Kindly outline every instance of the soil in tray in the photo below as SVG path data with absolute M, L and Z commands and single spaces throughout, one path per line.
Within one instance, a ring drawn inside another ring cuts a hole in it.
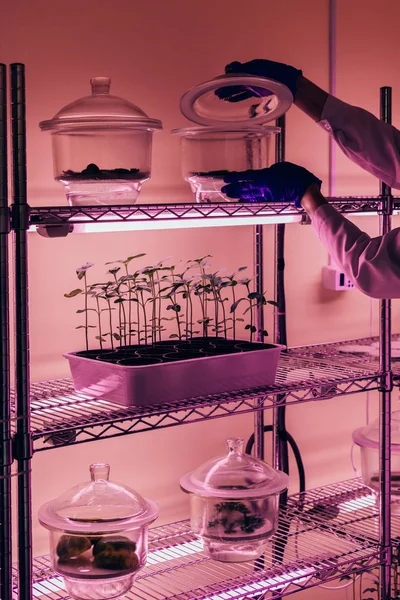
M 188 360 L 213 356 L 232 354 L 265 349 L 273 347 L 272 345 L 259 343 L 259 344 L 242 341 L 227 340 L 224 338 L 194 338 L 193 342 L 179 341 L 166 343 L 166 341 L 160 342 L 153 345 L 133 345 L 111 349 L 82 351 L 75 353 L 78 356 L 104 362 L 129 366 L 140 366 L 148 364 L 155 364 L 163 362 L 174 362 L 178 360 Z
M 141 180 L 149 177 L 149 173 L 142 172 L 136 168 L 127 169 L 123 168 L 107 169 L 101 169 L 95 164 L 89 164 L 85 169 L 80 172 L 76 172 L 72 170 L 63 171 L 63 173 L 57 179 L 62 181 L 85 180 L 117 180 L 121 179 L 124 180 L 128 179 L 135 180 Z

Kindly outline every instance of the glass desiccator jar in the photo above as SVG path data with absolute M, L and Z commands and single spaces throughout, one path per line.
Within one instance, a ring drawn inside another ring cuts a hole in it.
M 259 170 L 270 166 L 273 161 L 273 143 L 275 134 L 279 132 L 279 128 L 265 125 L 286 112 L 293 101 L 291 91 L 282 84 L 265 78 L 239 74 L 219 77 L 191 88 L 181 98 L 181 113 L 198 126 L 174 130 L 173 134 L 181 138 L 182 173 L 185 180 L 189 182 L 196 202 L 235 202 L 239 200 L 230 198 L 222 192 L 225 175 L 233 171 Z M 227 98 L 236 99 L 228 102 Z
M 144 111 L 126 100 L 110 94 L 110 79 L 106 77 L 96 77 L 91 80 L 92 93 L 69 104 L 60 110 L 53 119 L 41 122 L 40 129 L 51 132 L 54 174 L 55 179 L 64 185 L 68 202 L 72 205 L 129 204 L 136 202 L 143 183 L 151 177 L 152 139 L 153 131 L 162 128 L 161 121 L 149 118 Z
M 275 470 L 264 462 L 243 453 L 243 440 L 239 438 L 228 439 L 228 454 L 211 460 L 181 478 L 180 484 L 183 491 L 190 494 L 191 508 L 191 529 L 202 538 L 204 550 L 211 558 L 225 562 L 240 562 L 252 560 L 261 556 L 270 538 L 275 532 L 277 528 L 279 504 L 279 496 L 288 486 L 289 478 L 285 473 Z
M 84 600 L 120 598 L 131 588 L 137 573 L 146 563 L 148 540 L 148 527 L 158 516 L 158 507 L 153 501 L 144 499 L 137 492 L 109 480 L 110 467 L 106 464 L 94 464 L 90 466 L 91 481 L 74 487 L 57 498 L 46 503 L 39 510 L 39 522 L 49 530 L 51 560 L 54 571 L 63 577 L 68 595 L 77 600 Z
M 380 471 L 379 448 L 379 419 L 376 419 L 367 425 L 356 430 L 352 434 L 353 442 L 360 447 L 361 461 L 361 474 L 363 482 L 375 493 L 378 502 L 380 495 Z M 393 514 L 400 515 L 400 411 L 394 411 L 391 415 L 391 444 L 390 448 L 391 460 L 391 509 Z

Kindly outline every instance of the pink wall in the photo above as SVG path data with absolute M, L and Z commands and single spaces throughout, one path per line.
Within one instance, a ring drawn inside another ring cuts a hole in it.
M 49 0 L 4 0 L 0 26 L 0 55 L 2 62 L 24 61 L 27 68 L 28 170 L 31 205 L 64 204 L 62 187 L 52 180 L 51 147 L 49 137 L 39 131 L 38 122 L 51 117 L 65 104 L 89 92 L 89 78 L 100 75 L 111 76 L 113 92 L 138 104 L 152 117 L 163 119 L 164 131 L 154 136 L 153 179 L 144 186 L 142 202 L 191 201 L 190 190 L 181 177 L 178 140 L 169 135 L 169 130 L 186 124 L 179 111 L 179 99 L 186 89 L 221 72 L 226 62 L 261 57 L 284 61 L 303 69 L 305 75 L 323 87 L 328 85 L 328 0 L 283 0 L 275 3 L 257 0 L 250 3 L 228 0 L 151 0 L 90 0 L 62 3 Z M 74 267 L 90 260 L 98 264 L 136 252 L 147 252 L 151 261 L 170 255 L 184 259 L 203 253 L 213 255 L 215 263 L 230 269 L 252 262 L 252 231 L 249 227 L 171 232 L 141 232 L 72 236 L 64 240 L 43 240 L 33 234 L 30 238 L 30 271 L 32 372 L 34 379 L 57 377 L 69 373 L 61 353 L 75 349 L 81 344 L 74 311 L 62 295 L 75 285 Z M 179 475 L 200 461 L 223 450 L 223 439 L 230 433 L 248 435 L 252 425 L 251 417 L 229 419 L 85 445 L 38 455 L 34 460 L 34 507 L 87 475 L 86 465 L 95 460 L 110 460 L 116 478 L 159 500 L 162 511 L 161 522 L 187 515 L 187 500 L 178 490 Z M 320 272 L 328 257 L 309 227 L 287 226 L 287 293 L 289 340 L 292 345 L 369 335 L 372 315 L 372 330 L 376 330 L 376 304 L 357 292 L 337 294 L 321 289 Z M 400 94 L 398 74 L 400 4 L 389 0 L 338 0 L 338 62 L 337 89 L 339 97 L 377 112 L 379 86 L 393 85 L 396 123 L 400 125 Z M 351 430 L 364 421 L 364 396 L 352 396 L 319 404 L 299 406 L 288 411 L 289 425 L 304 454 L 310 486 L 351 476 L 349 449 Z M 302 164 L 327 181 L 328 161 L 328 136 L 294 107 L 288 114 L 287 159 Z M 376 193 L 377 183 L 338 153 L 337 162 L 337 194 Z M 265 227 L 265 277 L 270 290 L 273 278 L 273 228 Z M 47 551 L 46 535 L 35 525 L 35 543 L 37 552 Z M 374 235 L 377 231 L 377 219 L 365 218 L 356 221 Z M 394 317 L 399 322 L 399 306 L 394 302 Z

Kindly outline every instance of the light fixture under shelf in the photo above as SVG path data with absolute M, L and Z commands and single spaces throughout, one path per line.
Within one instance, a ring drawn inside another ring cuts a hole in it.
M 303 219 L 302 214 L 295 214 L 293 215 L 274 215 L 258 217 L 233 217 L 195 218 L 155 220 L 109 221 L 99 221 L 73 224 L 73 220 L 67 224 L 74 226 L 71 233 L 94 233 L 136 231 L 188 229 L 195 228 L 227 227 L 249 225 L 247 226 L 255 225 L 287 223 L 300 223 Z M 30 225 L 28 232 L 40 232 L 40 228 L 61 227 L 58 225 Z

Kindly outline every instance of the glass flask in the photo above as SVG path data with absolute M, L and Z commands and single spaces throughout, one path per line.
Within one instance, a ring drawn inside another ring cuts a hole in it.
M 243 453 L 243 440 L 239 438 L 227 439 L 228 454 L 211 460 L 181 478 L 180 484 L 183 491 L 190 494 L 191 510 L 191 529 L 202 538 L 204 550 L 212 559 L 225 562 L 242 562 L 256 559 L 262 554 L 270 538 L 277 530 L 279 503 L 279 496 L 288 486 L 289 478 L 285 473 L 275 470 L 264 462 Z
M 379 453 L 379 418 L 367 425 L 354 431 L 352 435 L 353 442 L 360 447 L 361 463 L 361 475 L 364 482 L 367 486 L 371 488 L 376 495 L 378 501 L 380 493 L 380 474 Z M 391 508 L 393 514 L 400 514 L 400 411 L 396 411 L 391 414 Z
M 148 526 L 158 518 L 158 507 L 153 501 L 142 498 L 138 493 L 120 484 L 109 481 L 110 468 L 108 464 L 94 464 L 90 466 L 91 481 L 73 487 L 59 497 L 48 502 L 39 509 L 39 522 L 49 530 L 52 567 L 54 571 L 63 577 L 68 595 L 77 600 L 86 600 L 120 598 L 132 587 L 137 572 L 146 564 L 148 540 Z
M 110 79 L 106 77 L 96 77 L 90 80 L 92 93 L 69 104 L 63 108 L 50 120 L 40 122 L 40 129 L 51 132 L 54 174 L 55 179 L 64 185 L 69 205 L 128 204 L 136 202 L 143 183 L 151 177 L 152 139 L 153 131 L 162 128 L 161 121 L 149 118 L 143 110 L 123 99 L 110 94 Z

